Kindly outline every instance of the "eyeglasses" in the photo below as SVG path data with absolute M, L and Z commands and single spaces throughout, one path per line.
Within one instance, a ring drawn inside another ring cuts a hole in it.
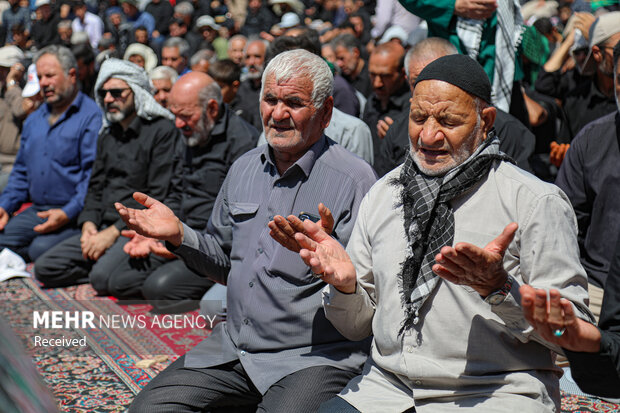
M 98 92 L 99 97 L 103 100 L 107 96 L 108 92 L 114 99 L 118 99 L 125 96 L 123 96 L 123 92 L 127 90 L 130 90 L 130 88 L 113 88 L 111 89 L 100 89 Z

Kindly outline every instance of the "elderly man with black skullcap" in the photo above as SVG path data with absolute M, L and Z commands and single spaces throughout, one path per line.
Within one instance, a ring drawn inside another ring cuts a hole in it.
M 496 111 L 491 105 L 491 86 L 487 76 L 478 63 L 464 55 L 448 55 L 429 64 L 417 77 L 410 112 L 410 151 L 404 163 L 374 185 L 361 203 L 358 218 L 346 250 L 315 225 L 305 220 L 303 233 L 294 234 L 301 247 L 300 256 L 328 285 L 324 291 L 323 302 L 327 317 L 344 336 L 354 341 L 373 335 L 371 354 L 361 375 L 353 379 L 338 396 L 322 405 L 321 412 L 389 411 L 444 412 L 552 412 L 560 410 L 559 375 L 552 352 L 562 352 L 558 346 L 550 344 L 531 328 L 521 313 L 519 287 L 526 284 L 545 289 L 554 288 L 571 303 L 579 317 L 589 319 L 586 276 L 580 264 L 575 215 L 563 192 L 516 167 L 501 151 L 493 127 Z M 555 334 L 563 334 L 561 323 L 553 327 Z
M 129 239 L 119 236 L 125 225 L 116 212 L 114 202 L 121 199 L 135 206 L 140 206 L 132 198 L 132 192 L 139 190 L 145 190 L 162 198 L 166 196 L 172 176 L 174 148 L 180 134 L 173 124 L 174 116 L 155 101 L 151 94 L 149 81 L 145 71 L 133 63 L 117 59 L 108 59 L 102 65 L 95 85 L 96 101 L 104 113 L 104 124 L 97 143 L 97 152 L 84 204 L 84 208 L 78 218 L 81 233 L 69 238 L 49 250 L 35 262 L 35 276 L 47 287 L 59 287 L 90 281 L 97 292 L 103 295 L 113 295 L 118 290 L 123 290 L 127 286 L 110 284 L 110 277 L 125 255 L 122 248 Z

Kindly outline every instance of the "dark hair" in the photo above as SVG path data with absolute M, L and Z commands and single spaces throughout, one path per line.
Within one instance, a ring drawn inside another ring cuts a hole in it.
M 286 51 L 297 49 L 303 49 L 321 57 L 321 44 L 317 33 L 315 29 L 306 28 L 300 35 L 295 37 L 289 36 L 281 36 L 275 39 L 268 47 L 265 53 L 264 67 L 267 67 L 269 61 L 279 54 Z
M 183 19 L 179 18 L 174 18 L 174 17 L 170 19 L 168 25 L 175 24 L 179 25 L 177 26 L 182 26 L 187 27 L 187 25 Z
M 91 63 L 95 60 L 95 56 L 91 47 L 89 43 L 81 43 L 72 47 L 71 50 L 77 61 L 82 60 L 83 63 L 87 65 Z
M 14 24 L 13 24 L 10 29 L 12 33 L 22 33 L 25 31 L 25 27 L 23 23 L 19 22 Z
M 241 70 L 239 66 L 230 59 L 226 59 L 217 61 L 210 65 L 207 73 L 217 81 L 231 86 L 234 81 L 240 81 Z
M 550 19 L 545 17 L 536 20 L 533 25 L 541 35 L 548 35 L 552 33 L 553 31 L 553 27 L 554 27 Z
M 147 28 L 144 26 L 142 25 L 137 27 L 134 29 L 134 33 L 135 32 L 140 30 L 141 31 L 146 31 L 148 32 Z
M 334 49 L 340 46 L 344 47 L 348 50 L 355 48 L 361 52 L 362 48 L 359 39 L 352 34 L 348 33 L 344 33 L 337 36 L 332 40 L 331 44 Z

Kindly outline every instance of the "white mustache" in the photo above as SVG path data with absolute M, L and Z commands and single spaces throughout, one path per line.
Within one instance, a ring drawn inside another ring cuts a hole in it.
M 275 128 L 294 128 L 295 126 L 293 121 L 290 117 L 287 122 L 277 122 L 271 121 L 268 123 L 268 127 Z
M 432 147 L 424 145 L 422 142 L 421 138 L 418 138 L 417 144 L 418 150 L 421 149 L 436 151 L 450 151 L 451 148 L 449 146 L 445 147 L 445 145 L 439 148 Z

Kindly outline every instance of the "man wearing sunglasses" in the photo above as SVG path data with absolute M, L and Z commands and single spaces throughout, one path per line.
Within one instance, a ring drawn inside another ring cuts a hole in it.
M 88 282 L 102 295 L 113 294 L 123 286 L 109 285 L 108 279 L 124 255 L 123 247 L 129 239 L 119 236 L 124 226 L 114 208 L 114 201 L 120 199 L 138 205 L 130 196 L 136 190 L 147 189 L 162 198 L 166 196 L 172 175 L 174 147 L 178 138 L 178 132 L 173 123 L 173 115 L 156 102 L 150 92 L 150 86 L 146 73 L 134 63 L 110 58 L 103 63 L 95 87 L 97 103 L 104 112 L 104 126 L 100 133 L 97 145 L 97 153 L 82 212 L 76 220 L 82 232 L 67 239 L 50 250 L 36 261 L 35 276 L 50 288 Z

